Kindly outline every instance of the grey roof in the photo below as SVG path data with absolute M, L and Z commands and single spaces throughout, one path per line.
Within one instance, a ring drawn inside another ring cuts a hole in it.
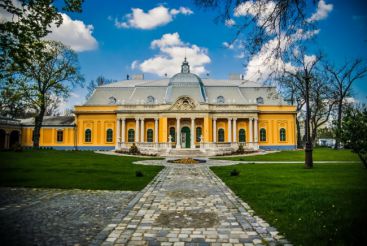
M 43 126 L 70 126 L 74 125 L 74 121 L 75 117 L 73 116 L 45 116 L 43 120 Z M 21 119 L 21 125 L 28 126 L 34 126 L 35 122 L 35 121 L 34 117 L 31 118 Z
M 183 70 L 169 79 L 168 78 L 156 80 L 125 80 L 97 87 L 90 99 L 86 103 L 86 105 L 102 105 L 115 104 L 119 105 L 130 104 L 142 104 L 151 103 L 148 97 L 154 97 L 154 103 L 163 104 L 173 104 L 177 98 L 181 96 L 188 96 L 200 103 L 206 103 L 215 104 L 220 96 L 224 98 L 224 103 L 229 104 L 255 104 L 257 98 L 262 97 L 265 105 L 272 105 L 287 104 L 277 92 L 275 87 L 271 86 L 265 86 L 260 83 L 246 80 L 236 79 L 221 80 L 207 79 L 202 79 L 195 74 Z

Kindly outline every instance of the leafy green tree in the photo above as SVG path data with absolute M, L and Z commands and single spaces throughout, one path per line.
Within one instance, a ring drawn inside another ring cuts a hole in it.
M 17 84 L 18 90 L 21 94 L 23 99 L 32 107 L 35 112 L 35 126 L 33 134 L 33 147 L 39 147 L 40 130 L 42 126 L 43 118 L 47 111 L 47 108 L 51 106 L 59 98 L 68 98 L 70 90 L 74 85 L 83 85 L 84 79 L 80 72 L 78 64 L 78 59 L 76 53 L 59 42 L 51 41 L 44 41 L 44 50 L 32 58 L 32 62 L 21 75 L 23 78 L 20 83 Z
M 360 107 L 350 107 L 346 110 L 345 115 L 342 122 L 342 130 L 341 132 L 342 140 L 345 144 L 345 145 L 353 150 L 353 152 L 357 153 L 360 159 L 367 169 L 367 109 L 366 105 L 364 105 Z
M 62 18 L 60 10 L 72 12 L 81 12 L 81 9 L 83 0 L 64 0 L 64 5 L 60 8 L 56 7 L 55 0 L 0 0 L 0 7 L 3 17 L 0 21 L 0 79 L 4 77 L 13 76 L 14 72 L 21 72 L 26 69 L 32 62 L 33 57 L 45 51 L 44 43 L 42 40 L 50 31 L 51 24 L 55 24 L 58 26 L 62 24 Z

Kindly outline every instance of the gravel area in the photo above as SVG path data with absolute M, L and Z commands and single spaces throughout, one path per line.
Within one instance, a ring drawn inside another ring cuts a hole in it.
M 129 201 L 135 196 L 136 192 L 124 191 L 77 190 L 47 189 L 17 188 L 0 188 L 0 245 L 7 245 L 88 245 L 108 223 L 126 207 Z

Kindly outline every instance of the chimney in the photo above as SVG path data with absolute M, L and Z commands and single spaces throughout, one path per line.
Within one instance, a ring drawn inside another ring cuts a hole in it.
M 229 80 L 241 80 L 241 74 L 234 73 L 230 73 L 232 74 L 229 74 Z
M 132 76 L 132 80 L 144 80 L 144 74 L 133 74 Z

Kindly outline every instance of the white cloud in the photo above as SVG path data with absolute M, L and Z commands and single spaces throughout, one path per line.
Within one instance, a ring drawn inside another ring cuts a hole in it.
M 134 60 L 131 64 L 131 69 L 134 70 L 137 68 L 138 68 L 139 61 L 138 60 Z
M 229 49 L 234 49 L 234 44 L 233 43 L 223 42 L 223 44 L 222 42 L 223 46 Z
M 123 21 L 115 20 L 115 26 L 119 28 L 133 28 L 142 29 L 146 30 L 155 28 L 159 26 L 165 25 L 173 20 L 174 17 L 179 14 L 188 15 L 193 14 L 193 11 L 188 8 L 184 7 L 180 7 L 179 9 L 172 9 L 170 10 L 162 5 L 151 9 L 147 12 L 139 8 L 133 8 L 131 13 L 126 15 L 125 18 L 127 20 Z
M 178 9 L 174 9 L 170 10 L 170 13 L 173 15 L 182 14 L 186 15 L 190 15 L 194 13 L 193 12 L 191 9 L 185 7 L 181 7 L 177 10 Z
M 98 47 L 98 43 L 96 39 L 92 35 L 93 29 L 93 25 L 86 25 L 83 21 L 77 20 L 73 20 L 66 14 L 62 13 L 63 23 L 58 27 L 54 24 L 51 25 L 51 33 L 47 35 L 45 39 L 59 41 L 70 47 L 77 52 L 92 50 L 96 49 Z
M 159 54 L 151 58 L 145 60 L 137 65 L 142 72 L 151 73 L 162 76 L 166 75 L 171 76 L 179 72 L 183 60 L 185 56 L 190 64 L 190 72 L 198 74 L 203 74 L 207 72 L 205 65 L 211 62 L 207 49 L 200 47 L 196 45 L 182 42 L 178 33 L 169 33 L 163 35 L 160 39 L 151 41 L 151 49 L 159 49 Z
M 225 25 L 229 27 L 230 27 L 236 24 L 234 20 L 232 19 L 229 19 L 225 20 Z
M 255 17 L 258 26 L 262 26 L 269 21 L 269 17 L 271 16 L 273 12 L 276 7 L 276 3 L 273 1 L 258 0 L 256 1 L 247 1 L 240 4 L 235 8 L 234 12 L 234 16 L 237 17 L 246 16 L 250 16 Z M 274 29 L 273 26 L 269 26 L 265 25 L 265 30 L 269 33 L 274 33 Z
M 312 22 L 320 20 L 325 19 L 333 9 L 333 4 L 326 4 L 324 0 L 320 0 L 318 3 L 317 9 L 316 12 L 306 21 Z
M 182 43 L 180 39 L 179 35 L 177 32 L 172 34 L 168 33 L 163 35 L 161 39 L 151 41 L 151 48 L 161 48 L 171 46 L 177 46 L 182 45 Z
M 252 57 L 248 63 L 246 68 L 245 79 L 250 80 L 261 82 L 264 82 L 272 76 L 274 72 L 279 71 L 283 69 L 290 71 L 294 71 L 299 68 L 294 66 L 290 63 L 284 61 L 273 52 L 275 48 L 279 47 L 280 49 L 284 50 L 290 45 L 302 39 L 308 39 L 315 35 L 319 34 L 319 30 L 310 31 L 306 32 L 302 30 L 298 30 L 295 34 L 292 35 L 290 40 L 283 35 L 279 40 L 276 38 L 273 39 L 264 44 L 258 53 Z M 304 56 L 305 62 L 310 62 L 316 57 L 312 55 L 310 56 Z M 294 48 L 293 53 L 297 54 L 298 50 Z

